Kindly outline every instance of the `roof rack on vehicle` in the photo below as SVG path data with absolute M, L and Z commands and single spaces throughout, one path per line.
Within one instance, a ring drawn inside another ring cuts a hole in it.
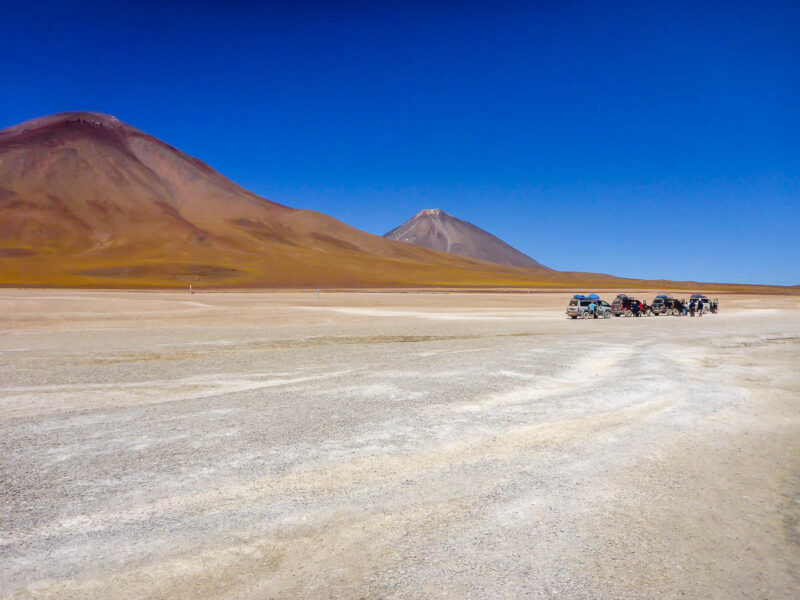
M 575 299 L 584 300 L 586 299 L 585 295 L 581 294 L 577 294 L 573 295 L 574 300 Z

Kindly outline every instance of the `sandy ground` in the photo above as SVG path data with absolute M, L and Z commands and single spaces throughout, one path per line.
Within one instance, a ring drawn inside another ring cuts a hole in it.
M 722 314 L 693 319 L 670 317 L 572 321 L 563 314 L 567 294 L 321 293 L 163 293 L 0 290 L 0 598 L 798 598 L 800 578 L 800 297 L 721 296 Z

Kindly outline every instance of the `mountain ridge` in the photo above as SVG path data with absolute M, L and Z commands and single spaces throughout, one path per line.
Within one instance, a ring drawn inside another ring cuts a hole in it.
M 404 243 L 363 232 L 322 213 L 278 204 L 244 189 L 205 163 L 107 114 L 78 111 L 36 118 L 0 131 L 0 287 L 165 289 L 189 286 L 224 289 L 243 288 L 504 288 L 637 289 L 645 285 L 699 290 L 698 282 L 640 281 L 598 274 L 511 267 Z M 783 293 L 794 288 L 704 283 L 705 291 L 738 289 Z
M 387 240 L 356 229 L 322 213 L 287 207 L 251 193 L 199 160 L 113 117 L 99 113 L 71 112 L 37 118 L 0 131 L 0 281 L 4 285 L 175 286 L 194 281 L 210 285 L 282 287 L 312 286 L 519 285 L 535 280 L 534 274 Z

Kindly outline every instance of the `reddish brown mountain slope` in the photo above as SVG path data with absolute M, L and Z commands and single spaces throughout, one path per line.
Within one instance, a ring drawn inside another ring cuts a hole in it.
M 536 279 L 536 272 L 497 267 L 486 263 L 390 241 L 361 232 L 323 214 L 281 206 L 246 191 L 198 160 L 107 115 L 91 113 L 66 113 L 33 120 L 0 132 L 0 284 L 21 285 L 185 285 L 193 280 L 219 285 L 306 286 L 457 285 L 516 285 Z
M 498 264 L 526 268 L 546 269 L 548 268 L 509 245 L 495 236 L 472 224 L 452 216 L 439 209 L 425 209 L 418 213 L 411 219 L 384 235 L 385 238 L 487 261 Z

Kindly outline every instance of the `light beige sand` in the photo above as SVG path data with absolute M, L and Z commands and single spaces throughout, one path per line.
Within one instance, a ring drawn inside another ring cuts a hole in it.
M 752 598 L 796 598 L 800 580 L 800 305 L 799 297 L 722 295 L 720 316 L 572 321 L 563 314 L 568 294 L 321 293 L 184 293 L 0 290 L 0 598 Z

